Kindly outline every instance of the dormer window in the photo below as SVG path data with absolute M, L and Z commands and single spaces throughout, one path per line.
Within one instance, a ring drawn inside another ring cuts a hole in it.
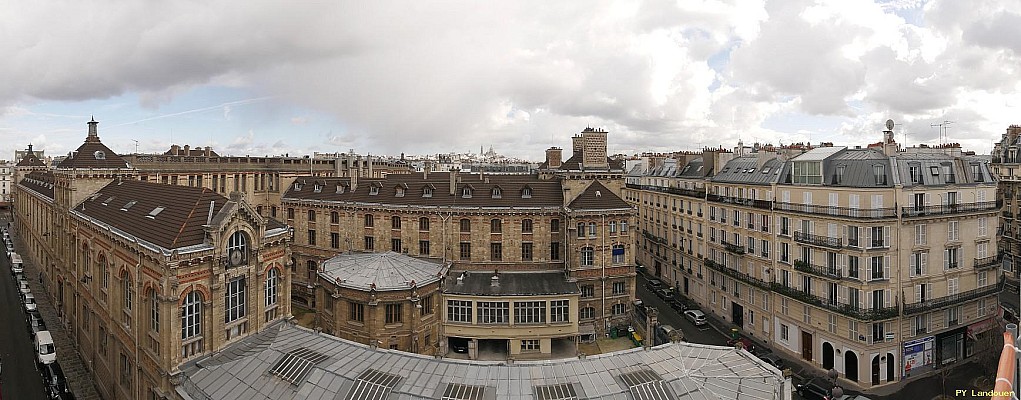
M 526 186 L 522 190 L 521 198 L 531 198 L 532 196 L 532 190 L 531 188 Z
M 342 185 L 338 184 L 336 187 L 336 193 L 338 194 L 342 194 L 345 192 L 345 188 L 344 185 Z
M 314 184 L 314 193 L 320 193 L 322 189 L 322 187 L 319 183 L 315 183 L 317 184 Z
M 886 183 L 885 166 L 881 165 L 874 165 L 873 168 L 874 179 L 876 185 L 885 185 Z
M 378 195 L 379 192 L 379 188 L 376 186 L 370 186 L 369 195 L 373 195 L 372 196 Z
M 498 187 L 494 187 L 491 192 L 491 197 L 495 199 L 503 198 L 502 197 L 502 192 L 500 188 Z
M 835 183 L 838 184 L 842 183 L 843 175 L 844 175 L 845 167 L 844 165 L 837 165 L 836 168 L 835 179 Z
M 793 164 L 793 183 L 798 184 L 822 184 L 821 162 L 817 161 L 795 161 Z
M 298 182 L 295 182 L 293 186 L 295 191 L 301 191 L 302 187 L 302 184 Z
M 464 187 L 462 190 L 462 198 L 471 198 L 472 196 L 472 191 L 470 187 Z
M 398 197 L 404 197 L 405 195 L 405 189 L 402 187 L 397 187 L 396 190 L 395 196 Z
M 428 187 L 423 188 L 423 192 L 422 197 L 427 198 L 429 198 L 433 196 L 433 189 L 434 188 L 426 186 Z
M 95 159 L 100 160 L 104 160 L 106 159 L 105 154 L 106 153 L 101 150 L 98 150 L 94 152 L 94 155 Z

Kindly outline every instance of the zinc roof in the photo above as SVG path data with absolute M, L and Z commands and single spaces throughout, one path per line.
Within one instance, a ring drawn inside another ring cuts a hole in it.
M 412 285 L 423 286 L 439 281 L 446 271 L 446 265 L 438 260 L 421 259 L 389 251 L 382 253 L 348 253 L 335 256 L 323 262 L 321 275 L 340 286 L 360 290 L 368 290 L 372 288 L 378 291 L 410 289 Z

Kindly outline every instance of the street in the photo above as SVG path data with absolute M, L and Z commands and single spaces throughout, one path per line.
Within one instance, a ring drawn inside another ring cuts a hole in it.
M 2 305 L 0 305 L 0 334 L 0 357 L 2 357 L 2 372 L 0 372 L 0 399 L 45 399 L 45 394 L 40 373 L 36 370 L 35 354 L 26 325 L 26 315 L 11 272 L 10 261 L 5 252 L 0 255 L 2 270 L 0 274 L 0 293 L 2 293 Z M 0 224 L 6 227 L 7 219 L 0 219 Z

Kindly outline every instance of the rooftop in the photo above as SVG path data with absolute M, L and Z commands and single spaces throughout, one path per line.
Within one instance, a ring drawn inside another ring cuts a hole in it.
M 783 399 L 790 390 L 779 371 L 745 351 L 727 347 L 682 343 L 662 345 L 648 350 L 635 349 L 584 358 L 509 363 L 452 360 L 369 347 L 277 321 L 258 333 L 240 340 L 218 353 L 181 365 L 181 382 L 176 390 L 182 397 L 194 399 L 233 399 L 256 400 L 283 399 L 498 399 L 505 400 L 560 399 L 674 399 L 678 400 L 751 399 Z
M 409 289 L 413 286 L 423 286 L 434 283 L 440 280 L 446 272 L 447 265 L 438 260 L 416 258 L 390 251 L 383 253 L 348 253 L 335 256 L 323 262 L 321 275 L 340 286 L 353 289 L 364 290 L 374 289 L 378 291 Z
M 462 273 L 452 272 L 450 277 L 444 283 L 444 293 L 451 294 L 498 296 L 575 294 L 580 293 L 577 283 L 568 279 L 564 271 L 495 272 L 475 271 Z M 493 284 L 493 276 L 498 276 L 497 285 Z

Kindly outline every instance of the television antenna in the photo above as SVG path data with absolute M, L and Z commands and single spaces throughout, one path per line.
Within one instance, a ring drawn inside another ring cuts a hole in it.
M 945 120 L 940 123 L 936 124 L 931 124 L 930 127 L 939 127 L 940 137 L 940 144 L 945 144 L 944 140 L 949 141 L 947 131 L 949 129 L 949 125 L 956 122 Z

